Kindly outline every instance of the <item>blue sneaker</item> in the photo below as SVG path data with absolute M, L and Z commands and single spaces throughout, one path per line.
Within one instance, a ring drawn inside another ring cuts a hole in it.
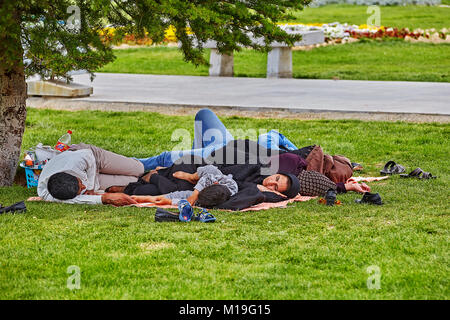
M 183 222 L 190 222 L 194 212 L 190 204 L 187 200 L 182 200 L 178 202 L 179 216 L 179 220 Z

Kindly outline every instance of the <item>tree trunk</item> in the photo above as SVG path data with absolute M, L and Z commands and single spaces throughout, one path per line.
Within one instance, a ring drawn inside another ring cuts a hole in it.
M 27 90 L 24 72 L 23 59 L 23 50 L 20 40 L 20 36 L 16 37 L 6 34 L 0 35 L 0 65 L 0 186 L 11 186 L 13 182 L 19 160 L 23 133 L 25 128 Z M 17 11 L 11 18 L 16 20 L 15 23 L 19 23 Z M 4 50 L 3 46 L 8 46 L 10 50 Z M 12 51 L 15 55 L 10 55 Z

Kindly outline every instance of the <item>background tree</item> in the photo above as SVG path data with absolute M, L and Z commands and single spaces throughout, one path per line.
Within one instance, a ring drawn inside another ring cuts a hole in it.
M 139 37 L 146 33 L 156 44 L 164 39 L 164 31 L 172 24 L 176 29 L 176 35 L 181 44 L 184 59 L 197 65 L 207 63 L 204 58 L 202 44 L 209 39 L 216 39 L 220 53 L 229 53 L 240 50 L 240 46 L 248 46 L 258 50 L 269 50 L 269 44 L 273 41 L 283 41 L 291 45 L 300 37 L 287 34 L 275 24 L 289 17 L 289 10 L 301 10 L 311 0 L 228 0 L 224 1 L 210 0 L 114 0 L 82 0 L 78 1 L 58 0 L 31 0 L 11 1 L 0 0 L 0 186 L 7 186 L 12 184 L 19 159 L 23 132 L 25 127 L 27 90 L 25 78 L 30 75 L 39 74 L 43 80 L 61 78 L 70 81 L 69 71 L 83 69 L 93 74 L 96 70 L 114 59 L 111 48 L 100 40 L 99 31 L 106 26 L 120 27 L 121 31 L 135 34 Z M 265 45 L 252 44 L 251 36 L 263 38 Z

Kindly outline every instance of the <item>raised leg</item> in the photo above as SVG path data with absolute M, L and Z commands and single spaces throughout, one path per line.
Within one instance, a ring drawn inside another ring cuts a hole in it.
M 210 145 L 216 145 L 220 147 L 224 145 L 230 141 L 234 139 L 234 138 L 221 121 L 213 111 L 205 108 L 198 111 L 195 117 L 194 130 L 194 138 L 193 149 L 197 149 L 206 147 Z

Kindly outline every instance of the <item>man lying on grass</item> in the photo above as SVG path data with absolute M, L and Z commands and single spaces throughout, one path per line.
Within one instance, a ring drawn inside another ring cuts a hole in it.
M 135 204 L 138 203 L 128 195 L 119 193 L 115 194 L 110 193 L 98 194 L 98 190 L 103 190 L 113 185 L 125 185 L 131 182 L 135 182 L 144 172 L 144 168 L 141 162 L 91 145 L 80 144 L 78 145 L 72 145 L 70 149 L 58 155 L 49 161 L 44 167 L 39 178 L 37 191 L 39 197 L 46 201 L 52 201 L 73 204 L 110 204 L 119 206 Z

